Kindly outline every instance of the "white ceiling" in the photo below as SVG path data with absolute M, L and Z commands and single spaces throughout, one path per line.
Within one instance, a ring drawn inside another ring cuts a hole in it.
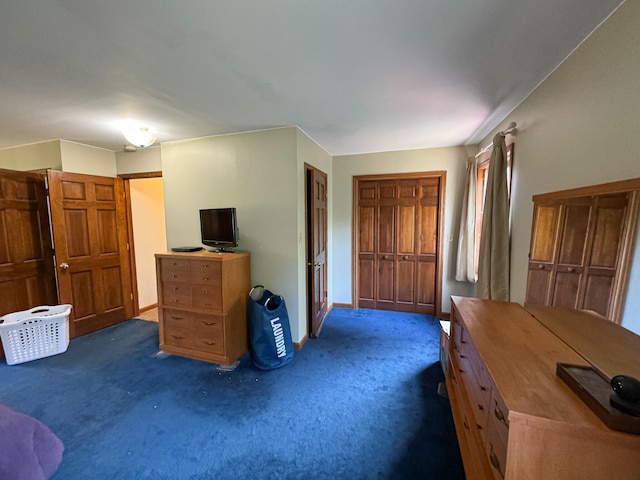
M 620 4 L 621 0 L 188 0 L 3 0 L 0 16 L 0 148 L 59 138 L 119 151 L 125 142 L 116 125 L 124 119 L 138 119 L 158 134 L 158 142 L 291 125 L 298 126 L 333 155 L 479 143 Z

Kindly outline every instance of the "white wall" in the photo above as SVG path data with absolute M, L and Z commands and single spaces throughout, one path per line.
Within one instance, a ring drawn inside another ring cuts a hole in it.
M 333 168 L 333 192 L 332 196 L 333 214 L 332 240 L 333 250 L 332 261 L 334 302 L 338 303 L 353 304 L 352 291 L 352 267 L 353 177 L 363 175 L 439 171 L 446 171 L 442 301 L 442 312 L 450 312 L 450 295 L 459 295 L 472 296 L 475 291 L 475 285 L 455 280 L 455 257 L 457 249 L 457 238 L 462 191 L 464 187 L 464 173 L 467 159 L 478 150 L 474 147 L 447 147 L 449 148 L 426 149 L 341 156 L 334 157 Z
M 331 261 L 332 244 L 331 240 L 332 224 L 332 209 L 331 194 L 333 181 L 331 177 L 332 173 L 332 158 L 325 150 L 302 131 L 297 128 L 297 157 L 298 197 L 297 201 L 298 207 L 298 275 L 300 288 L 298 292 L 299 318 L 307 318 L 307 293 L 305 289 L 307 269 L 306 250 L 305 240 L 306 236 L 305 213 L 306 208 L 305 185 L 305 163 L 327 174 L 327 221 L 328 225 L 327 240 L 327 275 L 328 307 L 332 302 L 332 279 L 333 273 Z
M 135 261 L 139 307 L 143 309 L 157 303 L 156 271 L 154 254 L 167 251 L 164 206 L 163 182 L 161 177 L 130 180 L 130 190 L 133 230 L 133 243 L 135 251 Z
M 46 169 L 62 170 L 62 165 L 60 145 L 60 140 L 55 140 L 44 142 L 9 148 L 0 149 L 0 168 L 12 170 L 23 171 Z
M 139 149 L 134 152 L 128 152 L 120 151 L 115 153 L 116 165 L 117 175 L 145 172 L 156 172 L 162 170 L 161 154 L 161 150 L 160 146 Z
M 526 291 L 526 277 L 533 207 L 532 196 L 536 194 L 640 177 L 640 2 L 627 1 L 544 82 L 483 141 L 482 145 L 489 143 L 495 131 L 503 129 L 511 120 L 518 123 L 518 132 L 515 138 L 513 178 L 511 300 L 524 303 Z M 636 318 L 623 317 L 623 326 L 632 325 L 640 333 L 638 314 L 636 310 L 630 313 Z
M 62 164 L 62 171 L 68 172 L 110 177 L 117 177 L 116 169 L 115 153 L 111 151 L 100 148 L 77 143 L 64 140 L 60 140 L 60 144 Z
M 252 285 L 260 284 L 285 297 L 289 313 L 293 340 L 299 342 L 306 333 L 306 318 L 300 315 L 299 290 L 305 286 L 299 282 L 299 232 L 298 217 L 299 181 L 297 161 L 297 127 L 284 128 L 161 143 L 168 247 L 187 245 L 201 245 L 198 210 L 202 208 L 236 206 L 240 233 L 239 249 L 251 252 Z

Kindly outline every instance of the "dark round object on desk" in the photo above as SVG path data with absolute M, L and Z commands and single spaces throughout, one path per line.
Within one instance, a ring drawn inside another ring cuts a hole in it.
M 630 403 L 640 403 L 640 381 L 632 377 L 624 375 L 618 375 L 611 378 L 610 384 L 617 396 L 623 400 Z
M 634 402 L 629 402 L 624 400 L 614 393 L 610 394 L 610 402 L 611 406 L 624 413 L 636 417 L 640 417 L 640 403 Z

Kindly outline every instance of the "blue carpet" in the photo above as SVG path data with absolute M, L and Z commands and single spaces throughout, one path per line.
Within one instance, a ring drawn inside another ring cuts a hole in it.
M 215 365 L 176 356 L 158 355 L 158 324 L 135 319 L 71 341 L 67 353 L 14 366 L 0 364 L 0 402 L 43 421 L 66 444 L 63 460 L 53 479 L 420 479 L 465 479 L 448 401 L 435 392 L 443 376 L 438 362 L 439 323 L 433 316 L 366 310 L 333 309 L 328 316 L 319 338 L 309 340 L 289 365 L 274 371 L 257 370 L 246 354 L 235 371 L 226 374 L 215 369 Z

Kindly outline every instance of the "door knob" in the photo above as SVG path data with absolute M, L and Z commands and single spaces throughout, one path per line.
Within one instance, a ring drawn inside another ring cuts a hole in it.
M 65 262 L 63 262 L 58 266 L 62 269 L 65 270 L 69 269 L 69 264 Z

